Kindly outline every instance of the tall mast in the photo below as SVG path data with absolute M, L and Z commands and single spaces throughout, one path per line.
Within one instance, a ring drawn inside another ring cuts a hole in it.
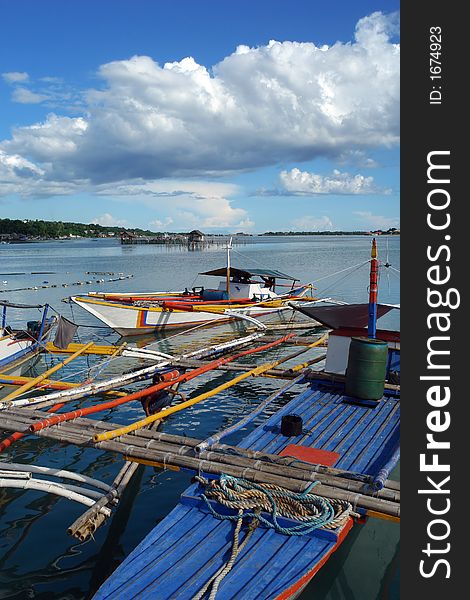
M 378 267 L 377 252 L 376 239 L 374 238 L 372 242 L 370 275 L 369 296 L 368 326 L 368 338 L 376 338 L 377 312 L 378 279 Z
M 230 239 L 227 245 L 227 260 L 226 281 L 226 290 L 228 295 L 228 299 L 230 299 L 230 252 L 232 245 L 232 237 L 230 237 Z

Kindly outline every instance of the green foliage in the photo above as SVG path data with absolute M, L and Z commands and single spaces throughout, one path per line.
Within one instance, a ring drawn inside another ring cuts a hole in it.
M 282 231 L 273 232 L 271 231 L 262 234 L 260 235 L 267 236 L 317 236 L 340 235 L 370 235 L 370 233 L 383 234 L 399 235 L 400 231 L 395 228 L 391 228 L 387 231 L 379 230 L 371 232 L 365 231 Z
M 136 229 L 128 229 L 121 227 L 106 227 L 96 224 L 88 224 L 65 222 L 60 221 L 28 220 L 20 220 L 0 219 L 0 234 L 14 235 L 22 237 L 33 238 L 58 238 L 71 235 L 76 236 L 92 238 L 106 235 L 111 232 L 117 235 L 124 231 L 131 232 L 140 235 L 155 235 L 155 233 L 148 230 Z

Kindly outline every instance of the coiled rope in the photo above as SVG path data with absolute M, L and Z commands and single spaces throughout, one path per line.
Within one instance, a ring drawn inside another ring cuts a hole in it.
M 260 523 L 284 535 L 304 535 L 321 527 L 332 529 L 343 525 L 352 513 L 352 505 L 346 501 L 328 499 L 309 493 L 318 482 L 312 482 L 302 493 L 296 493 L 272 484 L 257 484 L 244 479 L 222 474 L 219 479 L 210 481 L 200 475 L 194 479 L 205 488 L 201 495 L 211 513 L 216 519 L 236 521 L 231 554 L 228 560 L 193 598 L 193 600 L 201 600 L 211 587 L 209 600 L 214 600 L 220 583 L 233 567 L 237 557 L 246 545 L 253 532 Z M 226 507 L 236 510 L 238 514 L 226 515 L 216 512 L 209 500 L 214 500 Z M 239 546 L 239 537 L 243 519 L 251 519 L 243 542 Z M 286 527 L 279 524 L 278 517 L 282 517 L 297 520 L 299 524 Z M 268 513 L 271 520 L 267 519 L 261 512 Z

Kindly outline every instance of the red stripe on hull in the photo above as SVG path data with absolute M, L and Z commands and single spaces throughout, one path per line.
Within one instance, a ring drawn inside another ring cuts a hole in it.
M 343 527 L 340 532 L 336 543 L 332 549 L 307 573 L 294 584 L 285 590 L 279 595 L 277 596 L 275 600 L 289 600 L 295 598 L 299 595 L 314 576 L 329 559 L 331 555 L 342 543 L 353 526 L 353 519 L 349 518 L 347 522 Z

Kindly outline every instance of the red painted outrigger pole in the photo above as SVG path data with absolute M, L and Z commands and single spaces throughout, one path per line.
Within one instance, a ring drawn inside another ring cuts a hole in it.
M 376 239 L 374 238 L 372 243 L 370 277 L 369 298 L 368 338 L 376 338 L 377 316 L 377 306 L 378 284 L 378 267 L 377 252 Z

